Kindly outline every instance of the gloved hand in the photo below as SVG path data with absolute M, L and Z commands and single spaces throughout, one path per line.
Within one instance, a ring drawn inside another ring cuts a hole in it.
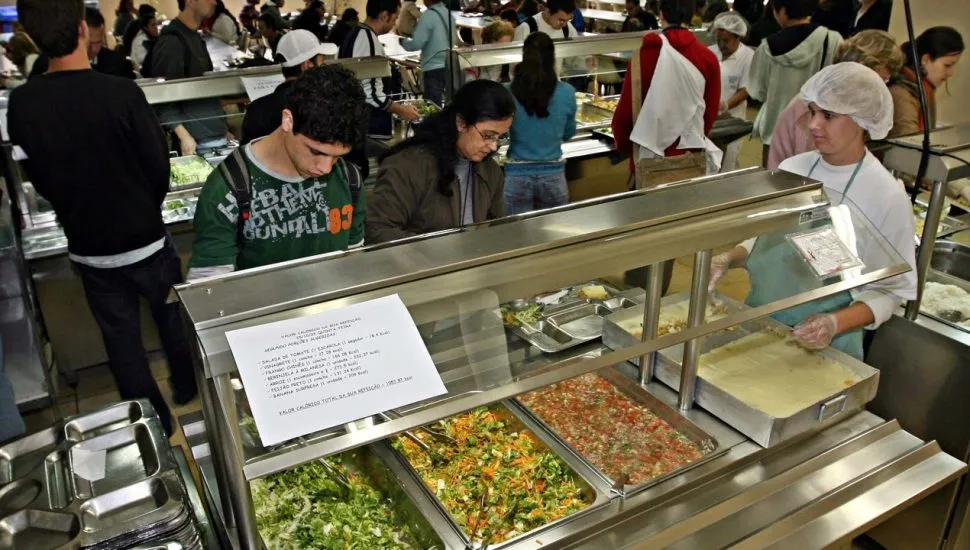
M 832 314 L 822 314 L 809 317 L 797 325 L 792 331 L 792 335 L 800 344 L 809 349 L 820 350 L 830 346 L 833 340 L 838 333 L 839 329 L 838 324 L 838 318 Z
M 726 101 L 721 101 L 719 105 L 719 109 L 718 114 L 722 114 L 728 111 L 729 109 L 728 105 Z
M 712 258 L 711 263 L 709 279 L 708 292 L 713 293 L 717 285 L 732 267 L 732 257 L 730 253 L 723 253 L 717 255 Z

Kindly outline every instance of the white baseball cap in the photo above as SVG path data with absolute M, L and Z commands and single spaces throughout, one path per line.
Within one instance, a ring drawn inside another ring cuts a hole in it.
M 338 47 L 331 43 L 321 43 L 313 32 L 303 29 L 289 31 L 281 38 L 277 48 L 277 55 L 283 57 L 284 61 L 282 66 L 287 68 L 297 66 L 318 55 L 333 56 L 338 53 Z

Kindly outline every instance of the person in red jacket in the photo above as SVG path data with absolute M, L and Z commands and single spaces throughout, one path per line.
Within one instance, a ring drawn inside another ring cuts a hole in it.
M 618 154 L 631 156 L 631 170 L 636 172 L 636 188 L 647 188 L 666 183 L 702 176 L 708 172 L 704 149 L 681 149 L 679 138 L 664 150 L 663 157 L 642 149 L 638 158 L 633 158 L 633 144 L 630 138 L 636 122 L 633 110 L 633 87 L 631 70 L 626 73 L 620 99 L 612 121 L 612 127 Z M 695 10 L 695 0 L 660 0 L 660 15 L 663 26 L 662 32 L 668 44 L 699 70 L 704 80 L 704 95 L 703 134 L 709 135 L 719 111 L 720 101 L 720 67 L 716 56 L 686 28 Z M 656 70 L 664 42 L 659 33 L 651 32 L 644 36 L 640 50 L 641 84 L 641 104 L 646 110 L 645 99 L 649 90 L 656 86 L 680 86 L 680 79 L 671 74 L 658 74 Z M 645 268 L 628 271 L 625 275 L 625 282 L 632 286 L 645 287 L 647 275 Z M 663 292 L 666 293 L 672 275 L 673 259 L 663 263 Z M 653 105 L 654 109 L 667 109 L 662 105 Z M 689 105 L 684 104 L 676 107 L 690 109 Z
M 696 39 L 693 32 L 686 27 L 693 15 L 695 0 L 660 0 L 660 13 L 664 34 L 671 45 L 699 69 L 705 80 L 704 96 L 706 105 L 704 116 L 704 133 L 708 136 L 718 115 L 720 100 L 720 68 L 716 56 L 702 43 Z M 634 124 L 631 75 L 628 71 L 624 80 L 621 96 L 612 121 L 612 125 L 617 151 L 622 154 L 631 155 L 632 147 L 630 137 Z M 662 43 L 659 33 L 648 33 L 643 38 L 640 53 L 641 77 L 641 100 L 645 98 L 651 86 L 664 84 L 664 75 L 654 75 Z M 665 151 L 666 158 L 681 156 L 691 151 L 678 148 L 676 142 Z M 679 177 L 679 171 L 676 178 L 668 181 L 675 181 L 693 176 Z M 650 186 L 666 182 L 660 181 L 650 181 Z M 637 160 L 631 159 L 631 172 Z M 698 175 L 704 175 L 703 165 Z

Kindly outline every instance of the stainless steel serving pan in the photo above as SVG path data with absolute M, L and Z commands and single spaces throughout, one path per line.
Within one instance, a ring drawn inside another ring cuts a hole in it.
M 786 418 L 773 417 L 747 404 L 699 376 L 697 380 L 695 399 L 697 404 L 764 447 L 769 447 L 817 427 L 835 421 L 859 410 L 875 397 L 880 374 L 877 370 L 834 348 L 816 352 L 829 359 L 839 362 L 859 379 L 853 386 L 833 391 L 830 395 Z M 763 318 L 705 337 L 701 350 L 701 354 L 738 340 L 750 334 L 764 330 L 789 331 L 789 327 L 770 318 Z M 680 365 L 683 355 L 683 346 L 676 346 L 659 351 L 656 374 L 659 380 L 676 391 L 679 387 Z M 603 342 L 614 350 L 638 344 L 638 340 L 621 327 L 629 325 L 628 310 L 606 318 Z M 729 311 L 744 308 L 744 304 L 719 296 Z M 666 297 L 661 305 L 674 304 L 687 298 L 684 294 Z
M 510 403 L 495 403 L 488 407 L 498 414 L 511 432 L 529 431 L 534 434 L 538 446 L 555 454 L 562 459 L 577 485 L 583 489 L 587 507 L 575 513 L 504 541 L 489 541 L 488 548 L 494 550 L 510 547 L 526 537 L 530 537 L 582 515 L 607 503 L 611 497 L 602 482 L 597 481 L 598 475 L 583 462 L 579 460 L 555 437 L 527 415 L 522 414 L 521 409 Z M 422 488 L 428 498 L 433 501 L 440 513 L 447 517 L 452 527 L 461 536 L 466 548 L 481 548 L 481 543 L 474 541 L 463 525 L 459 525 L 449 510 L 433 493 L 404 455 L 391 448 L 391 452 L 401 466 Z
M 645 407 L 680 433 L 685 436 L 701 449 L 703 457 L 672 471 L 637 484 L 623 483 L 608 474 L 589 460 L 564 439 L 548 424 L 521 401 L 516 400 L 514 410 L 527 416 L 555 437 L 579 459 L 611 486 L 614 494 L 621 495 L 629 495 L 653 486 L 682 473 L 686 470 L 704 463 L 724 453 L 728 449 L 721 448 L 716 439 L 700 428 L 687 418 L 654 396 L 614 367 L 610 367 L 595 373 L 610 383 L 631 400 Z

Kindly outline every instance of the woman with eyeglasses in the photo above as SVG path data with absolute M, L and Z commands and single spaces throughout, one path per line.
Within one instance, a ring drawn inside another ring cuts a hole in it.
M 565 173 L 565 163 L 562 159 L 562 143 L 572 138 L 576 132 L 576 117 L 577 106 L 574 87 L 560 81 L 556 72 L 555 47 L 551 38 L 544 33 L 533 33 L 524 41 L 522 63 L 515 66 L 513 79 L 510 87 L 516 102 L 516 112 L 511 131 L 511 140 L 505 167 L 506 177 L 504 196 L 507 214 L 511 215 L 560 206 L 569 203 L 569 193 Z
M 453 101 L 443 110 L 426 118 L 416 129 L 413 137 L 391 148 L 381 159 L 376 185 L 367 205 L 365 244 L 375 244 L 503 217 L 505 213 L 503 198 L 504 176 L 501 166 L 492 158 L 511 126 L 516 107 L 514 98 L 505 87 L 493 81 L 479 80 L 467 84 L 456 93 Z

